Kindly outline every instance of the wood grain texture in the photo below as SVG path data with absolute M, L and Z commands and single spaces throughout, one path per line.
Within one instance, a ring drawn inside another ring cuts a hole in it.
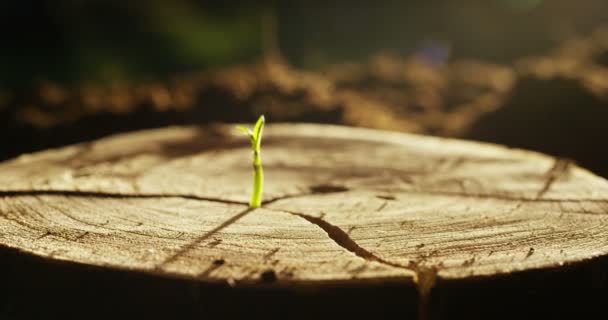
M 608 256 L 608 182 L 563 159 L 486 144 L 338 126 L 279 124 L 267 126 L 262 152 L 267 182 L 262 209 L 247 210 L 252 175 L 247 137 L 240 137 L 232 126 L 174 127 L 114 136 L 94 142 L 25 155 L 0 165 L 0 246 L 43 258 L 206 282 L 228 283 L 233 286 L 268 283 L 279 286 L 313 286 L 332 283 L 397 282 L 417 287 L 423 301 L 436 282 L 505 275 L 521 271 L 550 269 Z

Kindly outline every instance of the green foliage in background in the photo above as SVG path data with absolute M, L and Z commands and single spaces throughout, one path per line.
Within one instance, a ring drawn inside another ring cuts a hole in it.
M 0 4 L 0 19 L 5 16 L 16 21 L 4 21 L 8 24 L 14 23 L 25 24 L 32 30 L 5 41 L 0 59 L 0 87 L 29 85 L 38 79 L 69 83 L 156 80 L 161 80 L 181 72 L 197 71 L 219 66 L 252 60 L 260 54 L 260 7 L 244 4 L 230 7 L 187 0 L 165 1 L 157 0 L 147 1 L 91 0 L 60 2 L 41 1 L 31 8 L 26 4 Z

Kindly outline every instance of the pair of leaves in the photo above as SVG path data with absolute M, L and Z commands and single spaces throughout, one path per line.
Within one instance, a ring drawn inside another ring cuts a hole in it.
M 255 152 L 260 152 L 263 129 L 265 123 L 265 119 L 264 115 L 260 116 L 252 130 L 243 126 L 237 126 L 236 128 L 244 133 L 250 137 L 252 145 L 252 150 Z

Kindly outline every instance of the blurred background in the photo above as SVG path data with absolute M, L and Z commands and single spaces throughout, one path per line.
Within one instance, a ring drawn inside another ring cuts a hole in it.
M 115 0 L 62 1 L 0 1 L 0 161 L 24 153 L 98 138 L 112 133 L 171 125 L 253 121 L 263 112 L 271 122 L 281 121 L 334 123 L 494 142 L 543 152 L 566 158 L 608 178 L 608 0 L 531 0 L 393 1 L 212 1 L 176 0 L 123 1 Z

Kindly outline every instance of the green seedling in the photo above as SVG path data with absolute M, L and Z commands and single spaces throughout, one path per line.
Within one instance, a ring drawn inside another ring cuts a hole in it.
M 253 189 L 249 205 L 250 208 L 259 208 L 261 205 L 263 188 L 264 178 L 261 159 L 261 145 L 263 129 L 265 122 L 264 115 L 260 116 L 255 125 L 253 130 L 242 126 L 237 126 L 237 129 L 241 131 L 245 134 L 250 137 L 253 154 L 253 166 L 254 170 Z

